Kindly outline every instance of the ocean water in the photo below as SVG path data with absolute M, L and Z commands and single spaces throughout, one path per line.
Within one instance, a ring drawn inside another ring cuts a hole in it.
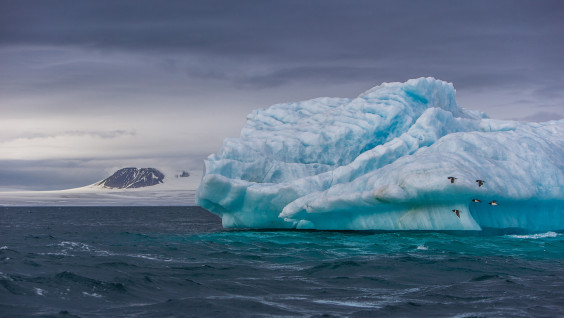
M 349 317 L 547 317 L 564 316 L 564 233 L 552 232 L 532 234 L 488 231 L 484 233 L 285 231 L 223 230 L 218 217 L 198 207 L 0 207 L 0 317 Z

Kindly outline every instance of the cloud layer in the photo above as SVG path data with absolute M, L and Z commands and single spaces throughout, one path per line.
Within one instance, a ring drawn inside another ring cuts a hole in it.
M 17 161 L 23 166 L 34 159 L 34 165 L 53 160 L 109 160 L 118 165 L 145 158 L 147 162 L 165 162 L 173 166 L 193 165 L 189 169 L 201 169 L 200 163 L 206 154 L 216 151 L 225 137 L 237 135 L 249 110 L 273 104 L 323 96 L 351 97 L 381 82 L 400 81 L 422 76 L 432 76 L 453 82 L 458 92 L 458 101 L 465 107 L 484 111 L 496 118 L 528 120 L 563 119 L 564 41 L 564 6 L 561 1 L 470 1 L 466 2 L 436 1 L 168 1 L 45 1 L 27 2 L 7 0 L 0 2 L 0 150 L 0 173 Z M 22 182 L 11 173 L 4 175 L 1 187 Z M 58 170 L 46 169 L 59 176 L 67 171 L 62 163 Z M 68 176 L 69 180 L 86 181 L 86 177 Z M 100 166 L 92 165 L 88 168 L 95 175 Z

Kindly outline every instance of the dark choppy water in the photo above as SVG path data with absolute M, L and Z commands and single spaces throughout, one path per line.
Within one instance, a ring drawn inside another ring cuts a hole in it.
M 390 316 L 477 317 L 545 317 L 564 316 L 564 234 L 551 232 L 532 235 L 487 235 L 479 234 L 402 232 L 396 233 L 272 231 L 224 231 L 217 216 L 195 207 L 107 207 L 51 208 L 0 208 L 0 316 L 99 317 L 117 316 L 124 317 L 279 317 L 339 316 L 358 317 Z

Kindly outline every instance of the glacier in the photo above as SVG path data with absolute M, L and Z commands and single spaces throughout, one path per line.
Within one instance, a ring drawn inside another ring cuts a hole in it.
M 564 230 L 564 120 L 534 123 L 490 119 L 486 114 L 460 107 L 455 100 L 455 90 L 452 84 L 432 78 L 420 78 L 401 83 L 385 83 L 369 90 L 352 99 L 327 97 L 298 102 L 274 105 L 266 109 L 258 109 L 249 114 L 239 138 L 226 138 L 219 152 L 212 154 L 205 160 L 203 177 L 196 194 L 197 204 L 220 216 L 224 227 L 237 228 L 344 230 L 471 230 L 516 228 L 532 231 Z M 480 187 L 476 180 L 485 180 Z M 457 178 L 452 183 L 449 177 Z

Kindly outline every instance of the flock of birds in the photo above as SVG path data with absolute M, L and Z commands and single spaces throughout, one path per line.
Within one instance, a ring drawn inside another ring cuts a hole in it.
M 478 185 L 478 187 L 481 187 L 485 182 L 484 180 L 480 180 L 478 179 L 479 180 L 475 180 Z M 461 211 L 457 209 L 453 209 L 452 212 L 456 214 L 459 219 Z M 488 203 L 489 205 L 495 206 L 500 205 L 495 201 L 497 200 L 494 200 Z M 450 180 L 451 184 L 454 183 L 457 178 L 452 176 L 447 178 Z M 479 203 L 482 201 L 478 199 L 472 199 L 472 202 Z

